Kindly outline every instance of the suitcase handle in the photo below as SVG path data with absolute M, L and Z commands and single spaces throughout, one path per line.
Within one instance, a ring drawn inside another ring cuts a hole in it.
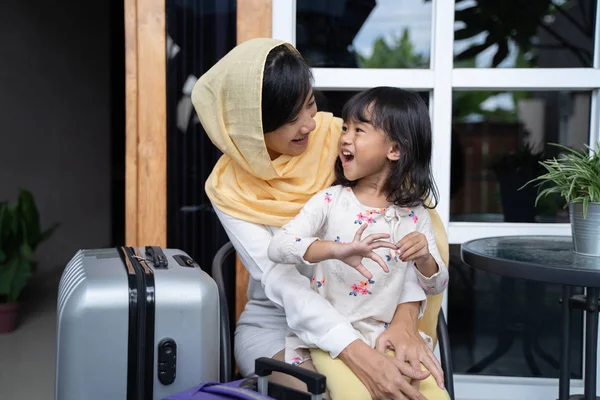
M 262 357 L 255 360 L 255 372 L 259 378 L 259 391 L 261 391 L 261 381 L 266 382 L 266 377 L 270 375 L 274 372 L 279 372 L 290 375 L 304 382 L 307 386 L 308 391 L 314 396 L 322 395 L 326 390 L 326 377 L 321 374 L 277 360 L 265 357 Z M 266 392 L 266 387 L 264 389 Z

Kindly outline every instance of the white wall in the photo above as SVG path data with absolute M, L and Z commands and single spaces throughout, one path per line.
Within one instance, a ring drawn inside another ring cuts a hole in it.
M 79 2 L 72 0 L 53 2 L 41 0 L 10 0 L 2 2 L 0 17 L 0 200 L 14 200 L 20 187 L 30 189 L 36 198 L 44 227 L 55 221 L 62 225 L 52 238 L 38 249 L 39 270 L 46 272 L 56 268 L 60 270 L 79 248 L 105 246 L 110 243 L 110 172 L 109 1 Z

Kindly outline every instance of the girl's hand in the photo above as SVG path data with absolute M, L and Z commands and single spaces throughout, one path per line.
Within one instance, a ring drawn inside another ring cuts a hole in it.
M 368 225 L 365 223 L 358 229 L 352 242 L 343 244 L 337 244 L 333 251 L 333 258 L 337 259 L 356 269 L 360 273 L 368 279 L 372 279 L 372 274 L 363 266 L 362 262 L 363 258 L 367 258 L 371 259 L 379 264 L 385 272 L 390 272 L 383 259 L 372 250 L 379 248 L 388 248 L 396 250 L 397 246 L 390 242 L 379 240 L 389 238 L 389 234 L 372 234 L 363 239 L 360 238 Z
M 403 262 L 411 260 L 416 264 L 425 264 L 431 257 L 428 246 L 428 242 L 426 236 L 419 232 L 411 232 L 402 238 L 400 242 L 397 245 L 399 249 L 398 254 Z

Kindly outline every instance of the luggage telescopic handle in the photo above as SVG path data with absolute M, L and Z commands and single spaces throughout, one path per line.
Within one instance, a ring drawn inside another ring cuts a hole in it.
M 261 391 L 260 382 L 266 380 L 266 377 L 272 374 L 272 372 L 278 372 L 290 375 L 304 382 L 307 386 L 308 391 L 312 394 L 318 396 L 322 395 L 326 390 L 326 377 L 323 375 L 316 372 L 312 371 L 280 361 L 265 357 L 256 359 L 255 364 L 255 372 L 259 378 L 259 391 Z

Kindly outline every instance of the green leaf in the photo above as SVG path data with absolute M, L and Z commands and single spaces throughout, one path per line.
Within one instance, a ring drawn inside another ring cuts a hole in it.
M 23 259 L 19 259 L 19 266 L 16 272 L 8 298 L 8 302 L 13 302 L 17 300 L 22 292 L 25 288 L 28 282 L 32 275 L 33 267 L 31 262 L 27 260 Z
M 17 271 L 20 265 L 18 257 L 13 259 L 9 260 L 7 264 L 0 265 L 0 296 L 5 297 L 3 296 L 10 297 L 11 293 L 11 289 L 13 285 Z
M 34 253 L 29 244 L 25 242 L 21 245 L 20 252 L 22 256 L 25 259 L 29 260 L 33 260 L 34 256 Z
M 587 207 L 589 202 L 594 202 L 600 199 L 600 156 L 597 150 L 592 150 L 586 145 L 587 151 L 575 150 L 559 144 L 550 144 L 564 151 L 557 160 L 557 158 L 549 159 L 540 163 L 544 168 L 546 172 L 526 184 L 526 186 L 534 182 L 539 182 L 538 186 L 542 184 L 546 184 L 551 185 L 549 189 L 544 190 L 539 193 L 536 202 L 542 197 L 552 193 L 560 193 L 567 202 L 572 201 L 583 202 L 584 211 L 584 215 L 587 215 Z M 597 148 L 600 148 L 599 142 Z
M 39 214 L 32 193 L 26 190 L 21 190 L 18 202 L 20 215 L 23 221 L 24 239 L 29 243 L 34 251 L 37 246 L 41 234 Z

